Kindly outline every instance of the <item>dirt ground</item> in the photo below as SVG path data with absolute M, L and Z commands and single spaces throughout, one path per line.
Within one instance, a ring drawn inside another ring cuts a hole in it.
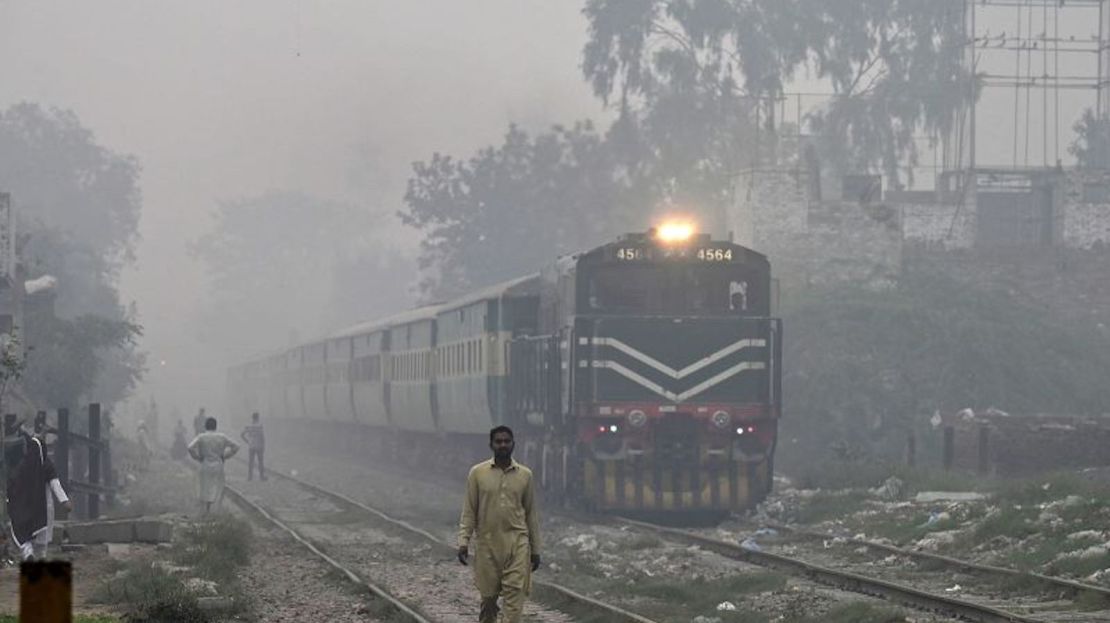
M 242 620 L 282 623 L 347 623 L 376 621 L 371 612 L 371 603 L 365 595 L 331 572 L 330 568 L 310 557 L 307 552 L 286 535 L 255 524 L 250 564 L 239 576 L 243 592 L 251 602 L 250 612 Z M 121 475 L 124 487 L 120 493 L 117 506 L 107 512 L 113 518 L 156 516 L 183 525 L 198 515 L 195 505 L 195 473 L 163 456 L 152 460 L 146 473 Z M 93 594 L 101 583 L 115 573 L 122 559 L 134 557 L 168 558 L 168 550 L 150 545 L 135 545 L 125 548 L 113 547 L 111 556 L 107 545 L 91 545 L 76 551 L 63 552 L 53 543 L 51 554 L 72 561 L 74 569 L 74 613 L 80 615 L 99 615 L 122 616 L 122 609 L 94 603 Z M 0 615 L 17 616 L 19 609 L 19 583 L 18 566 L 0 568 Z M 238 469 L 238 463 L 229 463 L 229 473 Z M 234 512 L 230 504 L 226 504 L 225 512 Z

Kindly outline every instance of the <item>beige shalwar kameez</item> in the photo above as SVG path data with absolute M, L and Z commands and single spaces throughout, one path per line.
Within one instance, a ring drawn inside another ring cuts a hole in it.
M 505 470 L 497 466 L 492 459 L 473 466 L 468 475 L 466 496 L 461 516 L 458 543 L 460 548 L 469 546 L 475 533 L 473 563 L 476 585 L 481 597 L 480 623 L 494 623 L 497 619 L 497 599 L 502 598 L 502 623 L 520 623 L 524 602 L 531 589 L 531 556 L 540 554 L 539 518 L 536 510 L 532 471 L 513 460 Z
M 210 503 L 212 510 L 218 509 L 222 501 L 225 482 L 224 462 L 238 451 L 239 445 L 222 433 L 214 431 L 207 431 L 197 436 L 188 446 L 189 453 L 193 458 L 201 463 L 199 471 L 199 497 L 202 507 Z

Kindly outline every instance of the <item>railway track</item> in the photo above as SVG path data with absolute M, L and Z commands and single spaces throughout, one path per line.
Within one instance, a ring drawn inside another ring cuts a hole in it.
M 377 597 L 389 603 L 405 621 L 432 623 L 469 619 L 476 613 L 477 601 L 467 572 L 460 569 L 455 561 L 455 548 L 429 532 L 345 495 L 299 479 L 289 474 L 268 470 L 269 474 L 287 485 L 284 491 L 275 491 L 272 484 L 247 490 L 229 486 L 228 490 L 235 501 L 298 541 L 312 553 L 352 582 L 368 589 Z M 529 603 L 531 620 L 546 623 L 574 623 L 580 621 L 601 621 L 617 623 L 656 623 L 650 619 L 592 598 L 555 583 L 533 578 L 533 602 Z M 371 565 L 361 558 L 356 544 L 366 548 L 366 538 L 377 538 L 381 544 L 398 538 L 408 540 L 406 547 L 415 553 L 410 559 L 398 561 L 388 557 Z M 368 537 L 358 538 L 356 524 L 377 524 Z M 349 539 L 333 551 L 326 545 L 336 538 L 350 538 L 352 530 L 357 533 L 353 544 Z M 417 541 L 422 545 L 413 549 L 411 541 Z
M 931 564 L 943 566 L 967 573 L 994 576 L 999 581 L 1007 581 L 1018 584 L 1041 584 L 1047 589 L 1056 591 L 1079 599 L 1086 598 L 1094 602 L 1101 601 L 1110 605 L 1110 588 L 1038 573 L 978 563 L 933 553 L 902 548 L 893 545 L 852 537 L 848 537 L 781 524 L 769 523 L 767 527 L 787 535 L 822 543 L 831 543 L 858 548 L 863 547 L 877 552 L 913 560 L 921 564 Z
M 783 533 L 797 535 L 818 546 L 807 549 L 797 547 L 797 539 L 766 539 L 755 545 L 737 544 L 690 531 L 621 518 L 614 520 L 619 524 L 715 552 L 727 557 L 802 577 L 830 586 L 883 598 L 905 606 L 981 623 L 1049 623 L 1110 621 L 1110 612 L 1104 609 L 1110 601 L 1110 592 L 1104 588 L 1052 577 L 989 566 L 852 539 L 839 539 L 832 548 L 828 545 L 833 536 L 781 526 Z M 864 556 L 861 548 L 882 552 L 885 575 L 897 577 L 898 581 L 874 576 L 876 558 Z
M 978 622 L 1059 623 L 1110 621 L 1110 612 L 1103 610 L 1105 603 L 1110 603 L 1110 590 L 1064 579 L 987 566 L 920 552 L 907 552 L 889 546 L 846 540 L 837 541 L 843 548 L 827 548 L 823 545 L 834 537 L 783 526 L 781 532 L 798 537 L 777 542 L 761 540 L 762 552 L 743 547 L 737 542 L 726 542 L 701 533 L 618 519 L 617 524 L 632 530 L 655 534 L 667 541 L 685 546 L 695 545 L 728 558 L 753 564 L 843 590 L 879 598 L 901 605 L 951 618 Z M 866 547 L 885 556 L 877 567 L 875 556 L 865 557 L 858 549 Z M 796 547 L 798 538 L 817 545 L 810 549 Z M 425 539 L 435 540 L 434 536 L 425 532 Z

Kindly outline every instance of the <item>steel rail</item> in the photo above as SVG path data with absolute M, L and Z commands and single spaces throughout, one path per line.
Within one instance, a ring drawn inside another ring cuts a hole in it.
M 782 532 L 817 540 L 829 540 L 840 539 L 847 544 L 865 547 L 896 555 L 939 563 L 969 572 L 1000 575 L 1009 578 L 1034 581 L 1065 590 L 1075 594 L 1086 592 L 1110 599 L 1110 588 L 1103 587 L 1049 575 L 978 563 L 933 553 L 905 549 L 892 545 L 858 538 L 841 536 L 775 523 L 767 523 L 766 527 Z
M 393 517 L 382 511 L 344 495 L 271 468 L 266 468 L 267 475 L 275 475 L 320 495 L 358 509 L 378 518 L 382 521 L 423 539 L 438 547 L 449 549 L 454 552 L 455 548 L 429 532 L 410 523 Z M 653 620 L 616 606 L 595 599 L 558 584 L 538 579 L 533 576 L 532 581 L 533 587 L 559 596 L 579 608 L 597 611 L 607 615 L 606 621 L 633 623 L 658 623 Z
M 623 518 L 615 518 L 615 522 L 666 536 L 671 540 L 701 547 L 730 558 L 804 577 L 819 583 L 859 593 L 880 597 L 892 602 L 916 609 L 939 613 L 977 623 L 1043 623 L 1042 620 L 1004 611 L 996 608 L 930 592 L 897 583 L 825 567 L 787 556 L 760 551 L 679 529 Z
M 240 492 L 231 486 L 225 485 L 225 491 L 230 493 L 235 502 L 249 511 L 253 511 L 284 532 L 307 549 L 318 558 L 347 578 L 350 582 L 367 589 L 377 597 L 387 602 L 394 608 L 414 623 L 433 623 L 378 585 L 363 578 L 323 552 L 308 539 L 273 515 L 262 506 L 248 499 Z

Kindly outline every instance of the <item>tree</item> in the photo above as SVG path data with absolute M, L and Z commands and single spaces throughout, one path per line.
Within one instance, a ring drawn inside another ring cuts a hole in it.
M 136 328 L 135 311 L 122 305 L 117 287 L 120 269 L 133 261 L 141 203 L 138 162 L 132 157 L 118 154 L 99 144 L 73 113 L 24 102 L 0 113 L 0 187 L 11 192 L 19 220 L 21 258 L 28 277 L 50 274 L 58 279 L 57 310 L 63 320 L 92 315 L 113 326 L 117 334 Z M 106 349 L 87 363 L 93 367 L 86 371 L 99 381 L 94 391 L 88 387 L 52 388 L 46 393 L 27 392 L 38 401 L 48 395 L 92 392 L 100 402 L 110 404 L 126 397 L 143 371 L 143 358 L 134 340 L 127 340 L 119 347 Z M 96 350 L 99 343 L 91 332 L 32 331 L 28 325 L 26 347 L 42 352 L 57 352 L 62 344 L 48 341 L 55 339 L 92 339 L 89 343 L 70 346 Z M 59 380 L 75 378 L 58 369 L 45 369 L 46 365 L 68 366 L 65 356 L 32 363 L 26 381 L 31 388 L 40 374 Z M 118 370 L 114 374 L 100 374 L 107 370 Z
M 1103 118 L 1098 118 L 1091 109 L 1086 109 L 1080 121 L 1072 128 L 1077 134 L 1075 141 L 1069 146 L 1069 152 L 1077 158 L 1077 163 L 1080 168 L 1091 169 L 1105 169 L 1110 168 L 1110 120 Z
M 424 232 L 419 266 L 426 273 L 419 287 L 425 299 L 443 299 L 479 287 L 536 271 L 562 254 L 574 252 L 614 235 L 620 223 L 631 221 L 628 194 L 630 184 L 607 139 L 586 122 L 567 128 L 557 126 L 534 137 L 512 125 L 499 146 L 484 148 L 466 161 L 435 153 L 429 161 L 416 163 L 405 197 L 406 209 L 399 214 L 404 223 Z
M 11 333 L 0 335 L 0 414 L 7 413 L 4 409 L 5 401 L 10 391 L 23 375 L 26 367 L 26 362 L 21 341 L 14 327 Z
M 130 390 L 139 379 L 145 359 L 133 349 L 143 331 L 138 325 L 127 321 L 119 322 L 95 315 L 83 315 L 70 320 L 47 314 L 37 314 L 27 318 L 28 334 L 36 345 L 28 354 L 22 388 L 40 404 L 72 407 L 94 398 L 94 392 L 106 371 L 115 366 L 121 366 L 128 378 L 123 381 Z
M 209 295 L 201 311 L 202 338 L 221 349 L 230 363 L 294 341 L 313 338 L 344 325 L 408 307 L 407 280 L 401 260 L 405 253 L 379 235 L 381 221 L 370 210 L 348 203 L 324 199 L 293 191 L 272 191 L 253 197 L 222 202 L 215 210 L 213 228 L 190 245 L 190 252 L 204 263 L 209 279 Z M 360 291 L 364 296 L 349 295 Z
M 589 23 L 589 39 L 584 50 L 583 69 L 596 94 L 605 101 L 619 100 L 622 113 L 633 110 L 649 117 L 683 97 L 691 108 L 694 101 L 742 99 L 763 105 L 782 95 L 786 84 L 800 71 L 829 82 L 835 97 L 811 118 L 830 161 L 852 171 L 878 167 L 896 181 L 901 167 L 917 157 L 913 135 L 921 130 L 943 134 L 952 129 L 958 109 L 978 94 L 964 65 L 963 0 L 864 0 L 832 3 L 826 0 L 589 0 L 584 11 Z M 747 106 L 749 111 L 763 111 L 762 122 L 774 129 L 774 106 Z M 730 126 L 717 119 L 716 128 L 726 132 Z

